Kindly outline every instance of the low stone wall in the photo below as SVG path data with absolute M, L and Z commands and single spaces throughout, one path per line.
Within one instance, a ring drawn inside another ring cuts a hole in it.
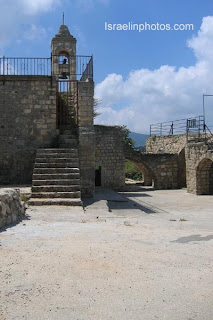
M 153 136 L 149 137 L 146 141 L 146 152 L 151 153 L 170 153 L 174 154 L 175 153 L 179 154 L 181 151 L 186 145 L 186 136 L 187 135 L 183 134 L 182 135 L 164 136 Z
M 122 128 L 117 126 L 107 126 L 95 125 L 95 140 L 96 138 L 95 147 L 95 161 L 96 167 L 100 168 L 101 172 L 101 185 L 105 187 L 119 188 L 125 186 L 125 165 L 124 142 L 124 132 Z
M 155 189 L 171 189 L 178 188 L 178 158 L 176 154 L 165 153 L 163 154 L 151 154 L 143 153 L 139 150 L 135 150 L 129 146 L 125 148 L 125 155 L 127 159 L 135 164 L 143 173 L 146 180 L 146 185 L 149 185 L 148 182 L 153 185 Z
M 186 163 L 187 185 L 187 192 L 200 195 L 204 194 L 208 195 L 209 194 L 213 194 L 213 154 L 209 149 L 208 151 L 208 146 L 201 142 L 202 143 L 192 143 L 187 145 L 186 152 Z
M 25 211 L 25 207 L 21 200 L 20 190 L 18 189 L 1 189 L 0 192 L 0 228 L 11 223 L 13 223 L 17 221 L 23 216 Z

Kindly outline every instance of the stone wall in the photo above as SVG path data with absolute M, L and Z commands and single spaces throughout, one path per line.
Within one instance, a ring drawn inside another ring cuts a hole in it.
M 146 141 L 146 152 L 151 153 L 177 153 L 179 154 L 186 144 L 186 135 L 184 134 L 182 135 L 162 136 L 153 136 L 149 137 Z
M 24 214 L 25 210 L 24 204 L 21 202 L 21 198 L 20 191 L 17 189 L 1 189 L 0 192 L 0 228 L 11 223 L 13 223 L 21 219 Z
M 78 121 L 79 127 L 89 127 L 93 126 L 94 113 L 93 109 L 94 99 L 94 82 L 89 80 L 88 81 L 82 82 L 78 82 L 78 102 L 79 108 L 78 117 Z
M 101 177 L 101 185 L 105 187 L 110 187 L 117 188 L 125 186 L 125 166 L 124 143 L 124 132 L 121 127 L 117 127 L 96 125 L 95 128 L 95 159 L 96 169 L 100 167 Z
M 82 196 L 91 197 L 94 195 L 95 189 L 95 136 L 94 127 L 81 127 L 78 129 L 79 139 L 79 162 L 80 166 L 81 186 L 81 190 Z
M 57 138 L 56 121 L 56 84 L 52 82 L 51 77 L 43 76 L 0 76 L 0 143 L 1 147 L 0 160 L 0 184 L 19 183 L 30 183 L 32 178 L 32 173 L 35 155 L 35 151 L 37 148 L 54 146 Z
M 203 194 L 213 194 L 213 153 L 209 150 L 207 145 L 201 142 L 202 143 L 191 143 L 187 145 L 186 150 L 186 167 L 187 189 L 188 192 L 200 195 Z
M 125 148 L 125 155 L 127 159 L 135 164 L 144 174 L 145 181 L 147 175 L 149 180 L 144 182 L 148 185 L 148 181 L 151 182 L 154 188 L 159 189 L 173 189 L 179 187 L 178 182 L 178 156 L 175 154 L 149 154 L 143 153 L 139 150 L 135 150 L 129 146 Z
M 79 155 L 81 178 L 81 191 L 83 196 L 92 197 L 95 191 L 95 135 L 93 123 L 93 107 L 94 85 L 94 81 L 86 81 L 84 82 L 78 82 L 78 104 L 79 108 L 78 117 L 78 122 L 79 126 L 78 130 L 79 144 Z
M 176 154 L 178 155 L 178 184 L 179 188 L 186 187 L 186 166 L 185 153 L 185 149 L 187 142 L 187 136 L 184 134 L 180 135 L 162 136 L 153 136 L 148 138 L 147 141 L 146 146 L 146 150 L 148 153 L 161 154 L 167 153 Z

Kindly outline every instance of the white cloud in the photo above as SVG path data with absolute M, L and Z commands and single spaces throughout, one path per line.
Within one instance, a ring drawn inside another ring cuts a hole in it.
M 99 3 L 104 5 L 107 6 L 109 4 L 110 0 L 76 0 L 79 6 L 85 10 L 87 11 L 88 10 L 92 8 L 97 4 Z
M 32 24 L 32 18 L 36 17 L 37 15 L 50 10 L 54 8 L 59 4 L 61 0 L 10 0 L 4 1 L 6 0 L 0 0 L 0 46 L 3 47 L 9 44 L 12 38 L 19 36 L 20 31 L 22 26 L 28 24 L 30 20 Z
M 147 132 L 151 123 L 173 120 L 202 114 L 202 95 L 205 93 L 213 94 L 213 17 L 204 17 L 200 30 L 197 35 L 188 41 L 188 46 L 193 50 L 197 60 L 196 64 L 187 68 L 183 67 L 178 69 L 173 66 L 164 65 L 155 70 L 143 69 L 131 71 L 126 81 L 121 75 L 115 74 L 110 74 L 100 83 L 96 87 L 96 96 L 101 102 L 98 112 L 102 114 L 96 119 L 96 123 L 102 124 L 121 125 L 127 125 L 132 131 Z M 211 120 L 213 125 L 213 109 L 208 108 L 207 113 L 208 117 L 207 122 Z
M 38 41 L 44 38 L 47 34 L 47 33 L 46 29 L 41 26 L 37 26 L 33 24 L 32 25 L 28 27 L 30 28 L 26 30 L 23 35 L 23 38 L 27 40 L 34 41 Z
M 23 6 L 24 10 L 25 13 L 30 14 L 36 14 L 40 12 L 45 12 L 51 9 L 56 5 L 59 4 L 59 0 L 19 0 Z

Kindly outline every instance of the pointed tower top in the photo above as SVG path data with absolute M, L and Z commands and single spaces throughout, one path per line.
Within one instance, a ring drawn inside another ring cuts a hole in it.
M 67 26 L 63 24 L 63 25 L 60 26 L 58 33 L 58 35 L 65 36 L 70 36 L 71 35 L 69 30 Z
M 57 40 L 58 38 L 58 40 L 63 38 L 65 41 L 65 39 L 71 41 L 76 41 L 76 39 L 71 35 L 69 30 L 67 26 L 65 25 L 61 25 L 58 32 L 53 39 L 53 40 Z

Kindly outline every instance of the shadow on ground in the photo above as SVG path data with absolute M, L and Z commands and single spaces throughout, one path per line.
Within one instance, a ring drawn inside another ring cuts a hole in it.
M 177 240 L 173 241 L 170 242 L 185 243 L 193 242 L 204 241 L 209 241 L 213 239 L 213 235 L 210 235 L 203 237 L 201 235 L 197 234 L 198 235 L 192 235 L 185 237 L 178 238 Z
M 147 190 L 145 188 L 141 189 L 141 187 L 139 192 L 121 192 L 113 191 L 113 190 L 101 187 L 96 187 L 95 194 L 94 198 L 90 199 L 83 199 L 83 207 L 85 211 L 89 206 L 97 205 L 99 201 L 106 201 L 107 207 L 108 207 L 108 211 L 111 212 L 119 210 L 132 210 L 136 209 L 146 213 L 147 214 L 153 214 L 160 213 L 163 211 L 162 210 L 147 203 L 140 199 L 152 197 L 144 192 Z M 143 191 L 144 193 L 141 192 Z
M 3 232 L 7 231 L 7 229 L 13 227 L 26 220 L 31 220 L 31 219 L 29 215 L 25 213 L 25 215 L 24 215 L 18 219 L 16 219 L 18 220 L 14 222 L 7 225 L 4 225 L 4 226 L 0 228 L 0 233 Z

